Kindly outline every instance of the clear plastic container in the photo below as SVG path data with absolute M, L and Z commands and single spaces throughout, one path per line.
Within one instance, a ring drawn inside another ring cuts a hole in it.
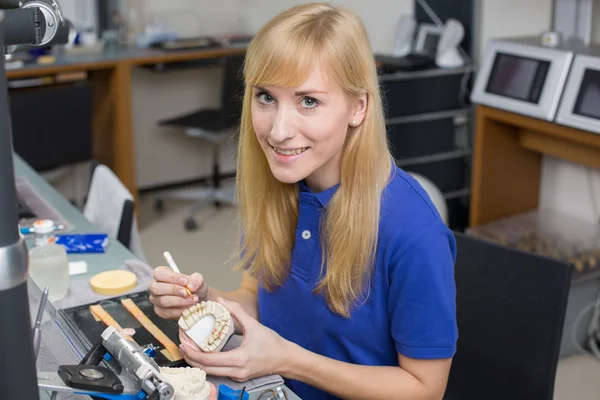
M 582 220 L 560 212 L 551 210 L 537 210 L 501 219 L 466 230 L 467 234 L 490 240 L 506 246 L 568 262 L 572 264 L 579 273 L 600 268 L 600 225 L 591 221 Z
M 53 302 L 62 299 L 67 295 L 69 286 L 69 271 L 68 260 L 66 250 L 63 246 L 52 243 L 34 247 L 29 250 L 29 274 L 39 288 L 42 290 L 47 286 L 49 287 L 48 301 Z

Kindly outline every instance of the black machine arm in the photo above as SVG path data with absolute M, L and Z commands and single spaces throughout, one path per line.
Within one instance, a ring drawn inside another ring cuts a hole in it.
M 20 45 L 47 46 L 55 44 L 62 44 L 67 43 L 68 35 L 71 24 L 64 20 L 57 2 L 53 0 L 36 0 L 24 1 L 20 8 L 11 7 L 16 3 L 20 3 L 12 0 L 0 0 L 0 10 L 4 4 L 10 9 L 4 9 L 4 22 L 2 27 L 4 35 L 4 46 Z
M 50 0 L 18 1 L 10 0 L 0 0 L 0 48 L 2 52 L 0 60 L 0 305 L 3 310 L 0 314 L 0 371 L 1 399 L 38 400 L 37 376 L 33 345 L 33 338 L 27 290 L 28 262 L 27 248 L 18 231 L 18 217 L 13 162 L 12 131 L 8 100 L 7 80 L 4 62 L 4 46 L 18 44 L 40 46 L 62 43 L 67 43 L 69 25 L 64 21 L 57 3 Z
M 5 46 L 24 44 L 40 44 L 45 33 L 45 19 L 39 8 L 29 8 L 27 9 L 5 10 L 4 30 Z

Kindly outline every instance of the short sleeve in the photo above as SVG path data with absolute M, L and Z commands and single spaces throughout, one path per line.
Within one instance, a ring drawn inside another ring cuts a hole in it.
M 456 292 L 454 276 L 454 265 L 456 257 L 456 243 L 453 233 L 442 223 L 437 221 L 428 225 L 411 238 L 395 251 L 390 252 L 388 263 L 389 285 L 388 310 L 391 323 L 391 331 L 398 352 L 408 357 L 420 359 L 451 358 L 455 354 L 458 335 L 456 316 Z

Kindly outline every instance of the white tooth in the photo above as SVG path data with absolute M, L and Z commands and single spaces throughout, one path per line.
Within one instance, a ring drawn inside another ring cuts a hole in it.
M 178 324 L 182 329 L 187 330 L 190 328 L 188 324 L 186 323 L 184 317 L 183 319 L 183 316 L 179 318 L 178 323 Z

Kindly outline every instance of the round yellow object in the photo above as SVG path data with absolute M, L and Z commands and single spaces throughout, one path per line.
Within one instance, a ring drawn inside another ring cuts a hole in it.
M 126 292 L 136 287 L 137 283 L 137 278 L 135 274 L 129 271 L 119 270 L 113 270 L 111 271 L 106 271 L 93 276 L 90 280 L 90 284 L 94 292 L 104 295 L 118 295 Z

